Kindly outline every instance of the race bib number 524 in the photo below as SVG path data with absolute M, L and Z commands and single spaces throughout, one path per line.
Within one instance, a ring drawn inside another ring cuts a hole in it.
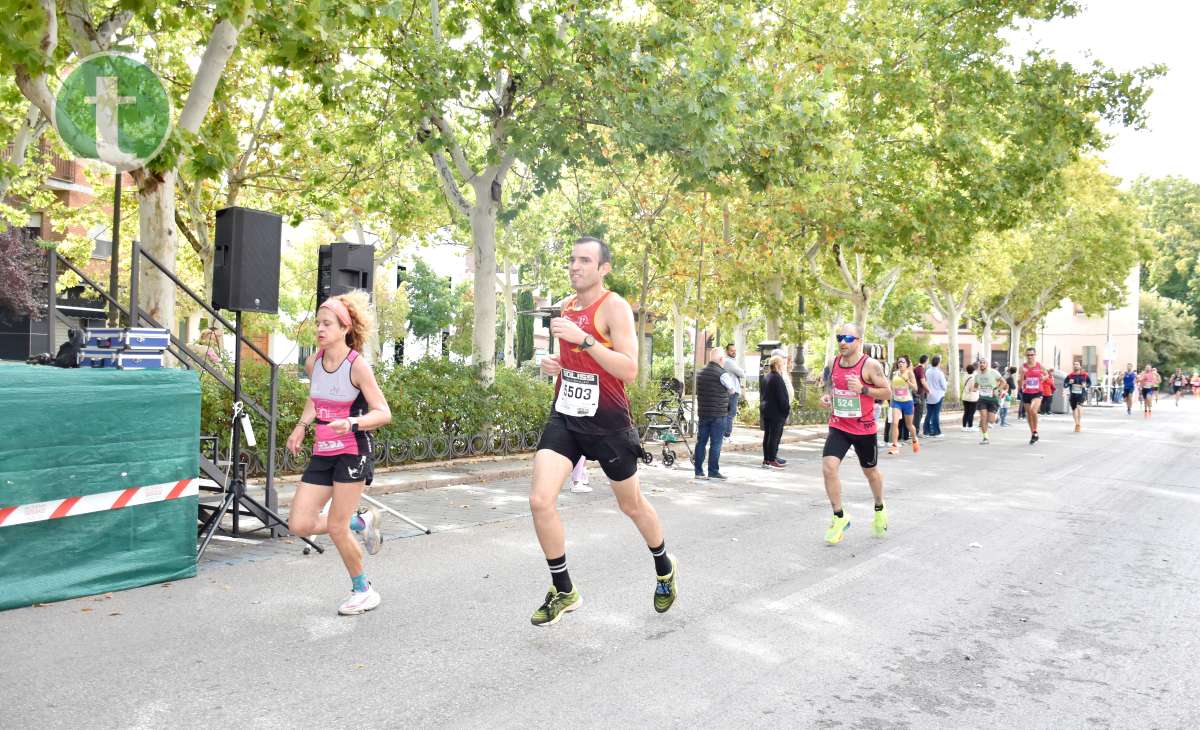
M 561 383 L 555 406 L 556 411 L 567 416 L 580 417 L 593 417 L 597 412 L 599 400 L 599 377 L 596 373 L 580 372 L 565 369 L 561 370 Z

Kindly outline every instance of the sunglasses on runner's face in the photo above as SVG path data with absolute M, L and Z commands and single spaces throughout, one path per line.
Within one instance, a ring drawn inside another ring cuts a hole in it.
M 845 335 L 839 334 L 835 337 L 839 343 L 852 343 L 856 341 L 857 337 L 852 335 Z

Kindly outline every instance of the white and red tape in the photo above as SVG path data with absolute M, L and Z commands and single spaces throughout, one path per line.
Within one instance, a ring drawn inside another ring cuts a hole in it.
M 130 488 L 10 507 L 0 507 L 0 527 L 29 523 L 128 507 L 198 495 L 199 479 L 186 479 L 181 481 Z

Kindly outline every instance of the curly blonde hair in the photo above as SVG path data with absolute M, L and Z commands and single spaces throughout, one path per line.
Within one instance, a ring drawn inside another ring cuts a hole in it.
M 340 300 L 346 307 L 351 317 L 352 322 L 345 336 L 347 345 L 353 350 L 361 352 L 366 344 L 370 334 L 376 328 L 376 319 L 369 295 L 365 290 L 355 290 L 348 293 L 334 296 L 330 298 Z

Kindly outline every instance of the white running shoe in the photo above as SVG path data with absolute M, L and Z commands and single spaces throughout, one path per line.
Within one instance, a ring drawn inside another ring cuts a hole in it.
M 364 592 L 351 592 L 350 596 L 342 603 L 338 610 L 339 615 L 347 616 L 354 615 L 358 615 L 374 609 L 380 605 L 381 601 L 381 595 L 370 584 L 368 590 Z
M 571 492 L 576 494 L 591 493 L 593 490 L 586 482 L 573 482 L 571 488 Z
M 364 523 L 362 533 L 367 554 L 374 555 L 380 551 L 383 539 L 381 532 L 381 514 L 377 507 L 370 504 L 360 515 Z

